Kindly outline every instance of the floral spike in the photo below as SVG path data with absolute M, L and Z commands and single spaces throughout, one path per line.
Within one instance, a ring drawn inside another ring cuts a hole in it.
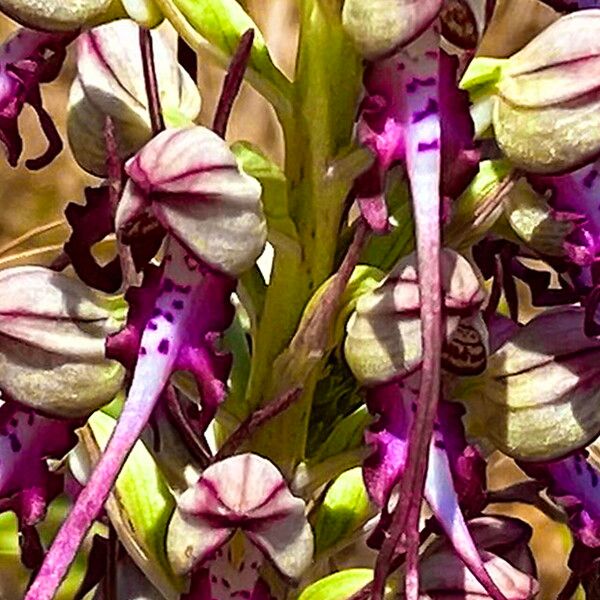
M 196 376 L 202 403 L 202 427 L 206 428 L 225 396 L 225 385 L 230 366 L 230 357 L 219 353 L 215 346 L 219 336 L 230 324 L 234 314 L 230 299 L 236 284 L 235 276 L 242 272 L 258 257 L 265 240 L 264 219 L 260 205 L 260 187 L 257 182 L 240 171 L 233 156 L 222 139 L 203 127 L 166 131 L 154 138 L 127 164 L 126 171 L 130 177 L 117 216 L 117 227 L 131 226 L 137 216 L 151 209 L 170 234 L 163 261 L 161 282 L 152 313 L 142 333 L 132 384 L 122 413 L 108 446 L 91 477 L 56 537 L 37 578 L 26 596 L 27 600 L 50 600 L 64 576 L 85 534 L 101 509 L 126 457 L 148 421 L 155 405 L 174 370 L 189 370 Z
M 15 168 L 22 151 L 22 142 L 18 128 L 18 119 L 26 103 L 36 111 L 43 132 L 48 140 L 48 149 L 39 157 L 25 161 L 28 169 L 37 170 L 46 166 L 62 151 L 62 142 L 51 118 L 43 106 L 39 84 L 51 82 L 57 78 L 66 55 L 66 48 L 77 35 L 73 34 L 44 33 L 21 28 L 0 46 L 0 141 L 5 147 L 9 164 Z

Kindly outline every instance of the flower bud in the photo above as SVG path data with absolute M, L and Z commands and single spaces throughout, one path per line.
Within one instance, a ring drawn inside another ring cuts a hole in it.
M 454 394 L 467 406 L 467 429 L 469 434 L 485 438 L 507 455 L 520 460 L 548 460 L 560 457 L 586 445 L 600 433 L 600 417 L 597 406 L 600 396 L 600 340 L 586 337 L 584 333 L 584 309 L 570 307 L 546 313 L 534 319 L 518 331 L 488 359 L 488 367 L 483 375 L 465 383 Z
M 115 126 L 118 154 L 121 159 L 127 159 L 140 149 L 152 136 L 148 100 L 143 73 L 141 50 L 138 39 L 138 27 L 133 21 L 121 20 L 94 29 L 81 35 L 78 42 L 77 75 L 71 87 L 67 127 L 69 141 L 74 157 L 82 168 L 96 176 L 107 176 L 107 164 L 105 132 L 106 117 L 111 117 Z M 175 55 L 159 32 L 152 32 L 155 67 L 163 115 L 167 126 L 176 126 L 182 122 L 189 123 L 200 113 L 201 101 L 196 85 L 190 77 L 179 65 Z
M 254 454 L 235 455 L 215 464 L 205 470 L 196 485 L 190 488 L 179 497 L 178 506 L 170 522 L 167 540 L 167 553 L 175 573 L 184 574 L 214 558 L 215 554 L 238 530 L 271 561 L 280 574 L 289 580 L 297 580 L 312 561 L 313 547 L 313 535 L 305 514 L 305 503 L 291 494 L 281 474 L 271 462 Z
M 497 84 L 498 97 L 493 114 L 494 129 L 498 143 L 509 158 L 519 167 L 533 172 L 554 173 L 569 170 L 588 162 L 600 152 L 600 100 L 598 81 L 600 74 L 600 10 L 584 10 L 561 18 L 546 29 L 504 64 L 501 77 Z
M 72 31 L 106 22 L 129 15 L 143 25 L 148 27 L 152 27 L 158 24 L 162 18 L 161 14 L 153 0 L 52 0 L 35 1 L 25 0 L 0 0 L 0 10 L 10 17 L 28 27 L 50 31 Z
M 149 208 L 160 223 L 187 249 L 199 260 L 229 275 L 237 276 L 252 266 L 262 251 L 266 240 L 266 223 L 260 200 L 261 187 L 258 181 L 244 173 L 224 140 L 208 129 L 198 126 L 186 128 L 166 130 L 151 140 L 125 167 L 129 177 L 116 218 L 117 229 L 126 230 Z
M 0 388 L 12 399 L 41 412 L 56 416 L 73 418 L 87 415 L 112 400 L 122 385 L 125 370 L 120 364 L 105 358 L 105 337 L 119 329 L 122 323 L 114 311 L 119 309 L 114 300 L 93 291 L 79 281 L 41 267 L 17 267 L 0 272 L 0 282 L 3 292 L 0 298 Z
M 416 255 L 413 253 L 402 260 L 379 287 L 359 299 L 354 313 L 348 322 L 345 349 L 346 359 L 356 378 L 364 385 L 376 385 L 407 375 L 418 368 L 422 359 L 422 349 L 419 288 L 416 267 Z M 446 336 L 449 340 L 462 318 L 475 312 L 484 300 L 484 293 L 474 272 L 467 260 L 452 250 L 444 249 L 441 254 L 442 283 L 446 313 Z
M 342 16 L 342 22 L 345 29 L 365 58 L 374 60 L 391 54 L 417 37 L 431 24 L 436 17 L 442 4 L 442 0 L 371 0 L 367 3 L 363 0 L 346 0 L 343 7 Z

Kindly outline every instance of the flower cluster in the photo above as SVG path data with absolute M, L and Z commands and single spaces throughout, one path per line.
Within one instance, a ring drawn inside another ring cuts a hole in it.
M 77 597 L 203 600 L 360 600 L 447 598 L 534 599 L 541 589 L 527 523 L 492 512 L 500 501 L 532 504 L 568 526 L 573 541 L 564 599 L 581 587 L 593 599 L 600 574 L 600 324 L 600 1 L 548 1 L 556 20 L 508 59 L 481 56 L 480 46 L 498 13 L 494 0 L 300 0 L 297 67 L 293 81 L 279 71 L 258 28 L 236 0 L 89 0 L 74 2 L 0 0 L 0 10 L 24 26 L 0 46 L 0 139 L 14 168 L 23 150 L 17 122 L 25 104 L 33 106 L 50 146 L 42 157 L 25 162 L 29 169 L 42 169 L 62 151 L 61 135 L 42 103 L 40 84 L 57 79 L 70 44 L 77 60 L 67 110 L 67 140 L 76 163 L 99 181 L 85 190 L 85 204 L 69 204 L 64 212 L 71 234 L 50 265 L 13 266 L 0 270 L 0 510 L 17 514 L 22 567 L 32 571 L 24 600 L 56 598 L 79 552 L 88 557 Z M 250 142 L 226 139 L 228 120 L 244 79 L 272 105 L 286 140 L 283 167 Z M 204 124 L 192 48 L 227 70 L 212 124 Z M 519 467 L 525 480 L 504 489 L 488 490 L 489 457 L 497 450 Z M 48 548 L 41 534 L 52 502 L 63 494 L 72 500 Z M 102 263 L 95 252 L 98 243 L 113 249 L 113 259 Z M 521 310 L 527 293 L 537 312 Z

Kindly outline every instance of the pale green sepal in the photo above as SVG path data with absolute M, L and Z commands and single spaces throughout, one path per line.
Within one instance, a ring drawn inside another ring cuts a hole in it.
M 363 479 L 361 467 L 356 467 L 344 473 L 337 478 L 328 490 L 322 505 L 319 509 L 315 526 L 316 550 L 317 554 L 331 547 L 352 533 L 372 516 L 374 511 L 369 500 Z
M 176 504 L 160 472 L 144 444 L 138 441 L 134 447 L 118 477 L 113 492 L 106 505 L 106 509 L 121 541 L 129 554 L 152 583 L 167 599 L 177 600 L 183 588 L 183 581 L 172 572 L 166 557 L 164 545 L 169 519 Z M 93 441 L 97 444 L 96 453 L 104 450 L 116 423 L 115 419 L 102 411 L 98 411 L 89 418 L 88 425 L 93 435 Z

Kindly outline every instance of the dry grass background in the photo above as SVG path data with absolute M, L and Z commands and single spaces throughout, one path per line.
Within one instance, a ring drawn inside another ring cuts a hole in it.
M 94 180 L 77 168 L 67 147 L 52 165 L 37 173 L 28 172 L 23 166 L 13 169 L 0 159 L 0 245 L 32 228 L 60 217 L 66 202 L 81 201 L 83 187 Z M 482 49 L 488 55 L 505 56 L 519 48 L 540 29 L 557 16 L 534 0 L 500 0 L 495 19 Z M 550 521 L 536 510 L 508 505 L 504 510 L 527 519 L 534 527 L 533 548 L 537 558 L 542 581 L 541 599 L 548 600 L 555 598 L 566 576 L 565 564 L 569 541 L 567 531 Z M 277 63 L 288 75 L 292 75 L 297 34 L 297 18 L 293 0 L 247 0 L 244 4 L 263 31 Z M 272 111 L 256 93 L 245 87 L 235 109 L 229 129 L 229 139 L 247 139 L 257 143 L 280 163 L 282 158 L 282 143 L 280 133 Z M 46 107 L 55 118 L 60 131 L 64 134 L 68 88 L 74 72 L 72 53 L 59 80 L 43 89 Z M 209 64 L 200 63 L 200 83 L 204 100 L 201 123 L 210 123 L 217 93 L 222 79 L 222 73 Z M 21 121 L 25 146 L 24 157 L 35 156 L 43 150 L 44 141 L 32 111 L 27 109 Z M 499 487 L 522 476 L 509 460 L 493 457 L 490 471 L 492 487 Z M 60 242 L 67 231 L 63 228 L 36 240 L 35 246 Z M 6 584 L 16 573 L 0 562 L 0 581 Z M 10 591 L 3 585 L 0 590 L 0 599 L 17 600 L 21 592 Z M 7 20 L 0 17 L 0 33 L 3 39 L 15 26 Z M 43 264 L 48 257 L 40 256 L 34 261 Z

